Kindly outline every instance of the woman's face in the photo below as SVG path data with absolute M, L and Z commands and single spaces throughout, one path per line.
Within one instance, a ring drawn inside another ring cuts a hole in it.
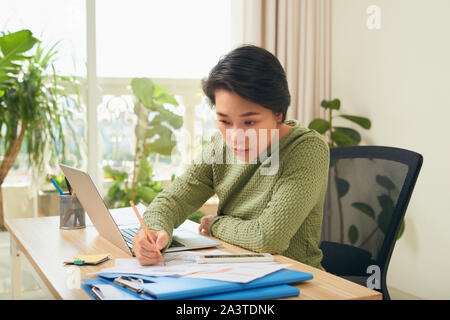
M 260 105 L 244 99 L 237 94 L 223 89 L 219 89 L 215 91 L 215 101 L 218 127 L 228 147 L 233 150 L 237 157 L 242 161 L 248 162 L 256 157 L 266 148 L 270 145 L 272 136 L 278 132 L 282 118 L 282 114 L 276 115 L 271 110 Z

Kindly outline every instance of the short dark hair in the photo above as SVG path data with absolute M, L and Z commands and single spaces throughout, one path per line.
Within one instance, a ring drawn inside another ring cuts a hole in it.
M 243 45 L 233 50 L 221 58 L 217 64 L 211 70 L 207 78 L 202 80 L 202 87 L 205 94 L 213 105 L 215 105 L 215 90 L 222 89 L 228 90 L 237 94 L 241 97 L 271 110 L 275 113 L 282 113 L 284 122 L 287 110 L 290 104 L 290 96 L 285 71 L 276 57 L 268 51 L 262 48 L 252 45 Z

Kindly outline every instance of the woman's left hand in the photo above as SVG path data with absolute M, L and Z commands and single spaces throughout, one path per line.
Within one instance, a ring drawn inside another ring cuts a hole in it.
M 200 221 L 199 232 L 200 233 L 202 233 L 208 236 L 210 236 L 210 226 L 212 223 L 217 217 L 216 215 L 209 215 L 202 217 Z

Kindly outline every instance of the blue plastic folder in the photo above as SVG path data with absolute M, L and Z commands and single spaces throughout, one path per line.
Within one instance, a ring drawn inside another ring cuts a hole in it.
M 144 294 L 135 293 L 129 290 L 124 289 L 108 281 L 97 278 L 92 279 L 85 279 L 82 285 L 83 290 L 85 290 L 92 299 L 96 300 L 97 298 L 92 294 L 91 289 L 95 286 L 109 286 L 116 289 L 120 292 L 120 296 L 115 296 L 113 297 L 107 296 L 102 300 L 152 300 L 154 299 Z
M 265 287 L 257 288 L 229 292 L 197 297 L 189 299 L 182 299 L 185 300 L 263 300 L 280 298 L 298 296 L 300 292 L 298 288 L 293 287 L 289 285 L 277 285 Z M 136 293 L 116 285 L 108 281 L 98 278 L 94 279 L 89 279 L 81 286 L 93 300 L 97 298 L 92 294 L 91 289 L 94 286 L 99 285 L 107 285 L 115 287 L 120 291 L 121 295 L 120 297 L 106 297 L 102 300 L 158 300 L 144 293 Z
M 116 286 L 112 281 L 119 276 L 128 276 L 144 280 L 143 288 L 147 297 L 154 299 L 166 300 L 171 299 L 253 299 L 270 299 L 289 296 L 296 296 L 300 293 L 298 289 L 287 285 L 289 283 L 299 282 L 312 279 L 313 275 L 308 273 L 286 269 L 283 269 L 272 273 L 263 277 L 247 283 L 239 283 L 222 281 L 205 279 L 199 279 L 183 277 L 158 277 L 130 274 L 117 274 L 107 273 L 98 275 L 98 280 L 102 280 Z M 84 283 L 89 284 L 93 279 L 86 279 Z M 133 291 L 133 296 L 137 297 Z M 266 287 L 272 287 L 270 290 Z M 140 298 L 146 299 L 144 296 Z M 122 289 L 127 290 L 119 286 Z

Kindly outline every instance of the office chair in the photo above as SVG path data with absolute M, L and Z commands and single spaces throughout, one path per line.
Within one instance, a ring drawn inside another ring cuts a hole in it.
M 329 182 L 324 207 L 324 212 L 320 247 L 323 253 L 322 265 L 326 271 L 381 292 L 386 300 L 390 299 L 386 284 L 386 274 L 397 237 L 402 234 L 404 226 L 403 219 L 424 158 L 418 153 L 398 148 L 378 146 L 351 146 L 353 147 L 330 148 L 330 159 Z

